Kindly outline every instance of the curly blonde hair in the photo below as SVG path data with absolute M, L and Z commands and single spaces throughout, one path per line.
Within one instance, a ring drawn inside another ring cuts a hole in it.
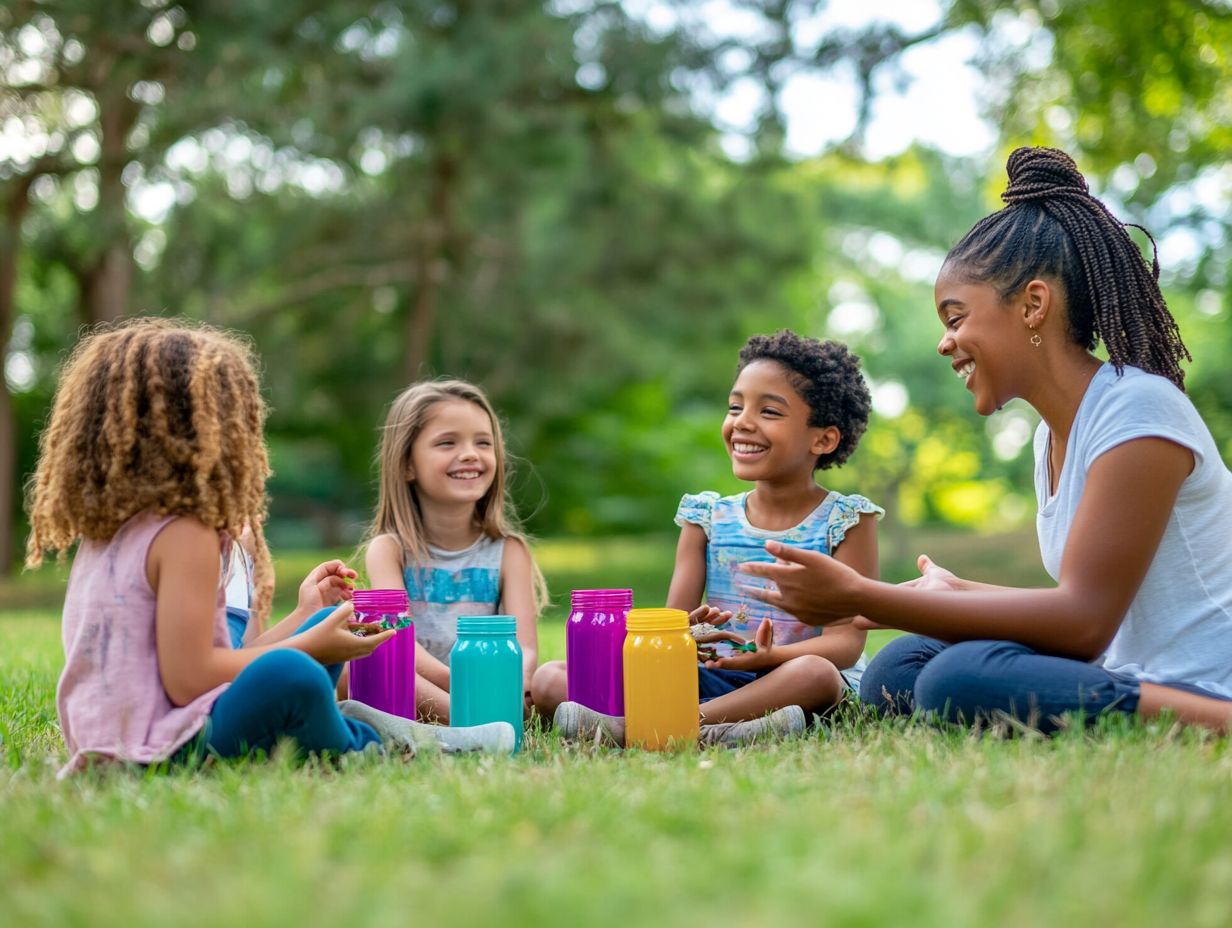
M 509 464 L 499 418 L 482 388 L 461 380 L 434 380 L 415 383 L 403 391 L 391 404 L 383 431 L 379 453 L 379 496 L 376 512 L 364 539 L 364 546 L 380 535 L 391 534 L 399 539 L 406 555 L 412 561 L 426 561 L 430 556 L 416 485 L 405 478 L 413 444 L 431 418 L 435 407 L 442 402 L 457 400 L 473 403 L 487 415 L 491 423 L 496 464 L 493 484 L 475 506 L 475 527 L 491 539 L 516 539 L 529 547 L 529 540 L 522 530 L 507 491 Z M 532 581 L 536 607 L 541 610 L 549 603 L 548 590 L 542 573 L 532 557 Z
M 26 566 L 38 567 L 48 549 L 61 557 L 80 539 L 106 541 L 138 513 L 192 516 L 234 541 L 246 525 L 253 527 L 255 582 L 253 613 L 262 626 L 269 612 L 272 592 L 272 566 L 261 528 L 266 515 L 265 485 L 270 472 L 263 431 L 266 412 L 253 352 L 248 342 L 222 330 L 177 320 L 140 318 L 98 328 L 81 339 L 63 368 L 48 424 L 40 436 L 38 464 L 27 490 L 31 530 L 26 549 Z

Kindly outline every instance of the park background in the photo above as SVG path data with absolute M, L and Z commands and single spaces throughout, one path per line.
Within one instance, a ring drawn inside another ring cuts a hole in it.
M 1156 725 L 1055 740 L 998 742 L 842 719 L 824 745 L 680 760 L 569 752 L 545 735 L 518 761 L 359 770 L 349 779 L 284 766 L 151 780 L 115 778 L 58 789 L 50 779 L 60 752 L 51 695 L 60 660 L 56 621 L 64 568 L 22 574 L 22 493 L 62 361 L 85 327 L 135 313 L 181 315 L 250 333 L 263 360 L 272 462 L 270 537 L 285 606 L 304 570 L 325 553 L 353 554 L 375 498 L 373 458 L 387 402 L 418 376 L 457 375 L 483 384 L 501 412 L 517 463 L 513 489 L 552 587 L 543 656 L 560 656 L 562 611 L 572 586 L 633 585 L 641 605 L 661 602 L 670 576 L 674 509 L 683 491 L 737 491 L 718 433 L 738 348 L 750 334 L 784 328 L 847 341 L 861 357 L 874 394 L 874 419 L 852 461 L 823 480 L 881 502 L 883 575 L 909 578 L 919 550 L 976 579 L 1044 583 L 1033 538 L 1029 409 L 1016 403 L 983 420 L 936 351 L 932 280 L 948 247 L 1000 201 L 1006 154 L 1021 143 L 1065 148 L 1118 215 L 1156 234 L 1165 293 L 1194 357 L 1185 385 L 1232 460 L 1232 330 L 1228 318 L 1232 209 L 1232 6 L 1222 0 L 917 0 L 667 0 L 223 2 L 12 0 L 0 7 L 0 730 L 3 752 L 0 898 L 30 923 L 281 923 L 349 916 L 380 923 L 405 915 L 404 888 L 424 918 L 613 924 L 650 917 L 688 924 L 735 916 L 759 925 L 799 922 L 803 910 L 847 924 L 1033 924 L 1074 920 L 1225 925 L 1232 916 L 1232 786 L 1226 743 Z M 746 874 L 750 885 L 681 892 L 682 860 Z M 391 887 L 348 858 L 365 841 L 403 883 Z

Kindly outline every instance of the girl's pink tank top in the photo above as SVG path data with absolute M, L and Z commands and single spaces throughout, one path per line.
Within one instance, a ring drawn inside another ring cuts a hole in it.
M 57 706 L 62 733 L 70 756 L 60 773 L 62 777 L 85 766 L 87 758 L 94 757 L 144 764 L 165 760 L 201 730 L 214 703 L 229 684 L 223 684 L 182 707 L 174 706 L 163 687 L 157 659 L 155 619 L 156 598 L 145 573 L 147 554 L 158 533 L 177 517 L 140 514 L 127 521 L 108 542 L 82 541 L 72 563 L 63 613 L 62 635 L 66 661 L 57 689 Z M 225 616 L 225 598 L 220 586 L 215 612 L 213 642 L 217 647 L 231 647 Z

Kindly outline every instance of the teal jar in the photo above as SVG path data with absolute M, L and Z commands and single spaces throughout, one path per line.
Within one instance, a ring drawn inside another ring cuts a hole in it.
M 457 638 L 450 654 L 450 726 L 469 726 L 505 720 L 512 725 L 515 733 L 515 752 L 521 748 L 523 733 L 522 651 L 516 637 L 516 617 L 498 616 L 460 616 L 457 621 Z

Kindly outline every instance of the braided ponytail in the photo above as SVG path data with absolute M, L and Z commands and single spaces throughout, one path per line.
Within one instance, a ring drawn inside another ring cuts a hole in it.
M 1118 374 L 1128 364 L 1167 378 L 1183 391 L 1182 359 L 1192 360 L 1160 291 L 1157 250 L 1151 233 L 1137 225 L 1151 241 L 1154 256 L 1149 267 L 1127 231 L 1128 224 L 1121 223 L 1100 200 L 1091 195 L 1086 181 L 1069 155 L 1053 148 L 1021 148 L 1011 154 L 1006 165 L 1010 182 L 1002 197 L 1007 207 L 980 220 L 949 253 L 946 261 L 976 282 L 993 284 L 1004 301 L 1019 292 L 1029 281 L 1042 275 L 1053 275 L 1062 282 L 1068 299 L 1070 338 L 1090 351 L 1101 339 Z

